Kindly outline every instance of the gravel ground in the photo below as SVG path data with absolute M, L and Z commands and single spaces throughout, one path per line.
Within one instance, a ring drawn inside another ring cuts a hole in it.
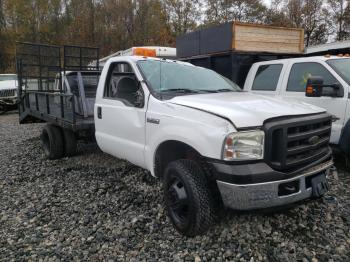
M 41 124 L 19 126 L 17 114 L 0 115 L 0 260 L 40 260 L 49 261 L 62 260 L 159 261 L 233 261 L 350 261 L 350 175 L 342 165 L 343 159 L 337 160 L 338 173 L 334 172 L 331 179 L 331 191 L 321 200 L 309 201 L 290 209 L 273 213 L 250 212 L 244 213 L 225 212 L 221 221 L 204 235 L 193 238 L 183 237 L 174 230 L 163 211 L 162 203 L 161 184 L 144 171 L 124 161 L 117 160 L 103 153 L 93 144 L 79 144 L 79 156 L 52 161 L 45 160 L 41 149 L 40 138 Z

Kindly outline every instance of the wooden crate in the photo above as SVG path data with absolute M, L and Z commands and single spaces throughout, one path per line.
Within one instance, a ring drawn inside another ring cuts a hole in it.
M 233 29 L 232 50 L 241 51 L 265 52 L 278 53 L 294 53 L 299 54 L 304 52 L 304 29 L 293 28 L 277 27 L 263 25 L 249 24 L 235 22 L 233 25 Z

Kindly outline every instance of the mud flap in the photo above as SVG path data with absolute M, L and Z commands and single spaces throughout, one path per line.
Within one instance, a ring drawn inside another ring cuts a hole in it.
M 321 174 L 311 179 L 312 191 L 312 197 L 315 198 L 319 198 L 323 196 L 329 189 L 329 185 L 325 174 Z

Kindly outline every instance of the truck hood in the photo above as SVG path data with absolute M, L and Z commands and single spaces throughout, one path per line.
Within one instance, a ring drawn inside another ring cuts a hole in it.
M 16 89 L 16 81 L 10 80 L 8 81 L 0 81 L 0 90 L 9 89 Z
M 208 112 L 228 119 L 238 128 L 262 126 L 265 120 L 276 117 L 312 114 L 325 112 L 327 110 L 305 103 L 296 101 L 286 100 L 280 97 L 269 97 L 243 92 L 223 92 L 223 93 L 177 96 L 167 101 L 170 103 L 180 105 Z

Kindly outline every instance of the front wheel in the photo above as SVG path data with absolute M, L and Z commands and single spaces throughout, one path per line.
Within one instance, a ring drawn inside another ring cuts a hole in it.
M 215 205 L 213 197 L 208 184 L 208 180 L 198 164 L 191 160 L 177 160 L 169 164 L 165 171 L 164 184 L 165 203 L 168 215 L 175 228 L 181 233 L 187 236 L 194 236 L 205 232 L 215 221 Z

